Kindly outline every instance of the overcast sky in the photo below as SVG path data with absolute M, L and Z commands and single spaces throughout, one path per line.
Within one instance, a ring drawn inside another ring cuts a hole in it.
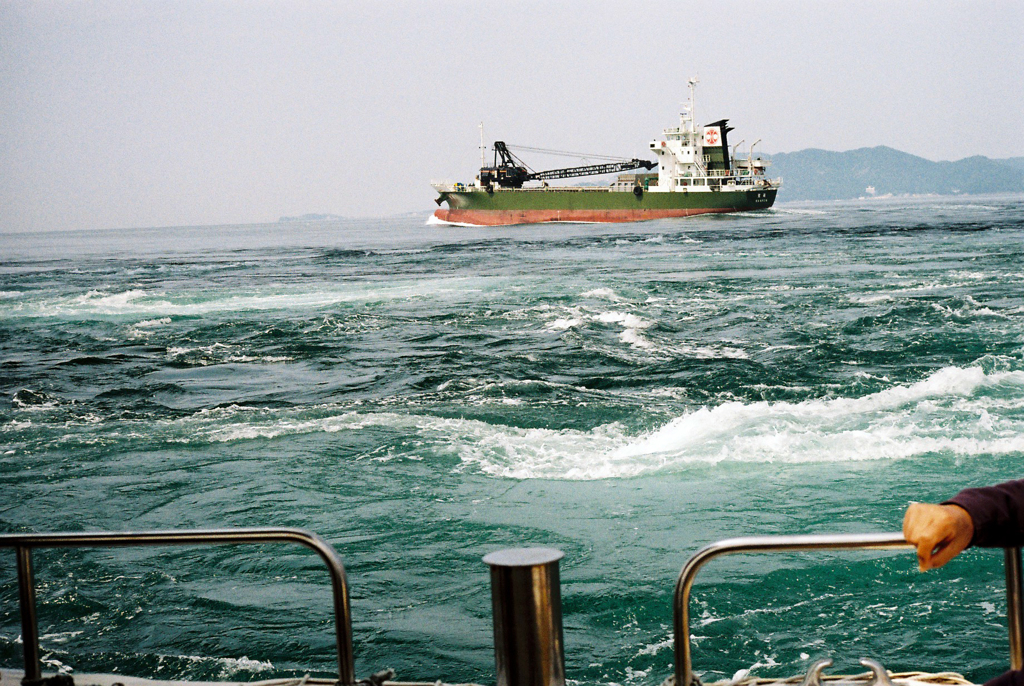
M 1024 4 L 1018 0 L 955 2 L 781 2 L 742 0 L 703 2 L 544 2 L 181 1 L 139 0 L 0 3 L 0 232 L 264 222 L 297 214 L 381 215 L 434 209 L 431 179 L 472 180 L 479 165 L 479 121 L 490 141 L 622 156 L 645 156 L 647 143 L 676 121 L 689 76 L 699 75 L 698 118 L 704 123 L 727 116 L 736 128 L 730 142 L 762 140 L 761 151 L 788 152 L 810 147 L 841 150 L 885 144 L 932 160 L 1024 156 Z M 535 168 L 570 166 L 575 160 L 529 158 Z

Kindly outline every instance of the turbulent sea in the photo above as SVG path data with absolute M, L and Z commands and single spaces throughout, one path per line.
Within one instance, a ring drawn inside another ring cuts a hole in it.
M 538 545 L 560 548 L 567 675 L 572 682 L 655 686 L 672 673 L 671 596 L 678 572 L 690 554 L 711 541 L 739 535 L 897 531 L 909 500 L 941 500 L 960 489 L 1024 476 L 1024 197 L 990 196 L 783 205 L 765 212 L 621 225 L 559 225 L 474 229 L 425 224 L 423 217 L 244 226 L 0 235 L 0 532 L 287 526 L 310 528 L 337 547 L 351 586 L 357 677 L 391 666 L 402 680 L 494 682 L 489 576 L 481 557 L 500 548 Z M 97 550 L 41 550 L 34 553 L 43 655 L 50 667 L 172 678 L 251 680 L 308 673 L 328 677 L 335 666 L 329 582 L 318 558 L 301 548 L 268 545 Z M 1008 666 L 1001 552 L 976 549 L 939 571 L 919 574 L 912 552 L 735 556 L 711 563 L 697 579 L 693 605 L 694 667 L 706 680 L 731 677 L 740 668 L 771 677 L 803 672 L 812 659 L 834 657 L 837 671 L 859 672 L 858 657 L 874 656 L 891 669 L 957 670 L 980 682 Z M 0 551 L 0 667 L 22 667 L 14 553 Z

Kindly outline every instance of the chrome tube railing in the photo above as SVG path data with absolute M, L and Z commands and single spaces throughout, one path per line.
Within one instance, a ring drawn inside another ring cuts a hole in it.
M 884 549 L 915 548 L 899 533 L 881 534 L 819 535 L 750 537 L 727 539 L 711 544 L 697 552 L 682 568 L 675 589 L 673 605 L 675 668 L 676 686 L 694 686 L 689 628 L 689 597 L 697 572 L 713 558 L 726 554 L 849 549 Z M 1022 590 L 1021 553 L 1019 548 L 1006 549 L 1006 575 L 1011 668 L 1020 670 L 1024 665 L 1024 590 Z
M 316 534 L 297 528 L 242 528 L 186 531 L 105 532 L 26 534 L 0 534 L 0 548 L 16 549 L 24 662 L 25 682 L 38 681 L 41 677 L 37 620 L 31 558 L 31 550 L 35 548 L 109 547 L 284 543 L 295 543 L 314 550 L 326 564 L 331 577 L 335 618 L 339 683 L 348 686 L 355 684 L 350 605 L 346 576 L 342 560 L 332 546 Z
M 1004 559 L 1007 595 L 1007 617 L 1009 633 L 1011 670 L 1019 670 L 1024 668 L 1024 588 L 1022 588 L 1022 564 L 1020 548 L 1007 548 L 1004 552 Z

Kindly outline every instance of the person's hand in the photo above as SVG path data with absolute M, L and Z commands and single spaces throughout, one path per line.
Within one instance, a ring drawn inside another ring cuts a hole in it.
M 920 570 L 924 571 L 941 567 L 969 546 L 974 534 L 973 520 L 966 510 L 956 505 L 939 505 L 920 503 L 912 503 L 906 511 L 903 522 L 903 533 L 906 540 L 917 547 L 917 554 Z

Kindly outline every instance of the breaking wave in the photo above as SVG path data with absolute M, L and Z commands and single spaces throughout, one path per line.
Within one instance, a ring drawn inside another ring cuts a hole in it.
M 729 402 L 713 407 L 703 407 L 672 420 L 657 430 L 638 436 L 627 436 L 620 425 L 605 425 L 589 432 L 504 429 L 464 425 L 458 452 L 463 461 L 491 475 L 512 478 L 600 479 L 629 477 L 725 462 L 762 462 L 785 463 L 839 462 L 912 458 L 937 453 L 965 456 L 1024 452 L 1024 422 L 1019 414 L 1024 405 L 1024 371 L 987 373 L 978 367 L 965 368 L 947 367 L 917 383 L 885 390 L 859 398 L 816 399 L 799 402 Z
M 947 367 L 914 384 L 896 386 L 858 398 L 815 399 L 796 402 L 730 402 L 692 410 L 647 433 L 636 434 L 617 421 L 588 430 L 523 428 L 479 420 L 390 412 L 372 412 L 332 405 L 287 410 L 233 406 L 203 410 L 187 417 L 153 423 L 149 428 L 165 443 L 203 444 L 272 439 L 303 434 L 353 432 L 382 428 L 415 439 L 416 453 L 391 452 L 385 459 L 455 457 L 458 470 L 473 469 L 497 478 L 585 480 L 627 478 L 729 462 L 785 464 L 907 459 L 932 454 L 968 456 L 1024 452 L 1024 371 L 986 371 L 980 367 Z M 103 429 L 92 435 L 81 425 L 61 441 L 103 443 L 139 433 L 123 426 Z
M 149 291 L 135 288 L 113 292 L 95 290 L 76 296 L 45 297 L 23 301 L 0 301 L 0 320 L 27 317 L 58 317 L 70 319 L 118 318 L 143 318 L 135 327 L 153 327 L 169 323 L 169 317 L 198 316 L 229 312 L 314 310 L 347 303 L 403 301 L 433 296 L 460 295 L 473 288 L 464 278 L 442 279 L 397 282 L 385 284 L 356 284 L 326 287 L 314 290 L 288 289 L 204 293 Z

